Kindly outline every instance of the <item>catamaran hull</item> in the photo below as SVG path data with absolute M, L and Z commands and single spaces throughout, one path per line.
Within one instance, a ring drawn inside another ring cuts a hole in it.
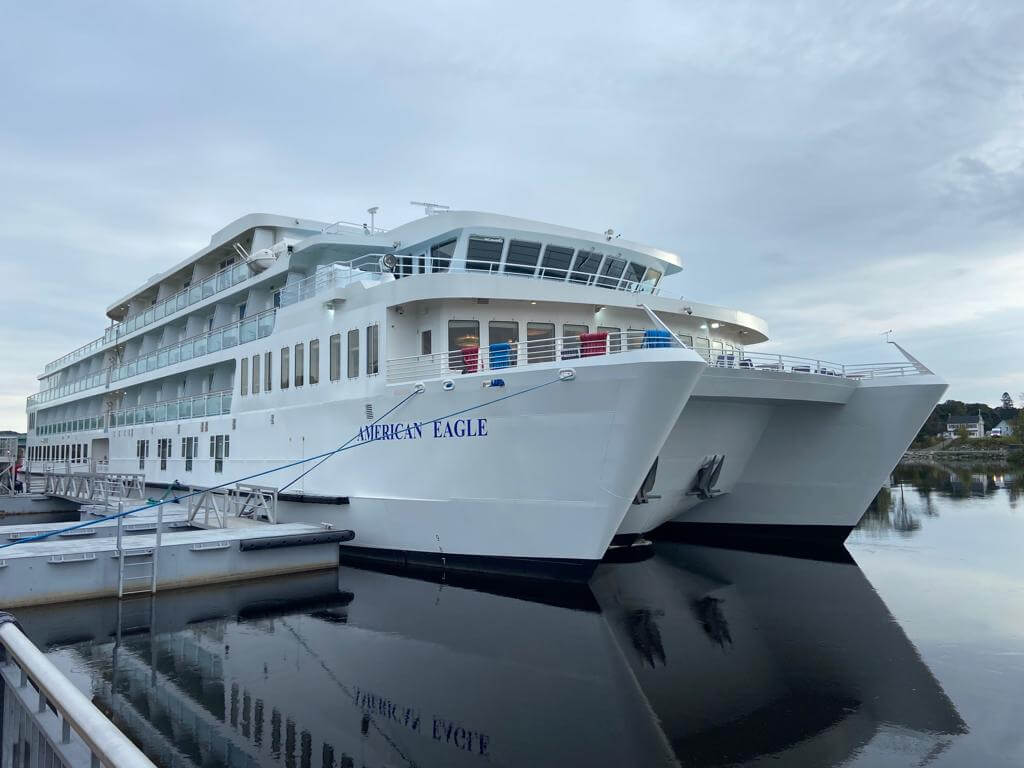
M 654 493 L 661 497 L 632 507 L 619 530 L 620 536 L 647 532 L 665 523 L 697 534 L 843 540 L 859 519 L 948 386 L 934 374 L 859 380 L 801 374 L 783 374 L 709 368 L 696 388 L 662 450 Z M 716 455 L 724 458 L 717 481 L 702 495 L 697 489 L 699 467 Z

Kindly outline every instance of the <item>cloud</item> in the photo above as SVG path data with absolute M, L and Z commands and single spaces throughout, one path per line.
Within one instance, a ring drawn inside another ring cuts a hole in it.
M 378 203 L 385 226 L 415 215 L 408 199 L 434 200 L 625 235 L 682 254 L 687 270 L 671 284 L 694 299 L 743 308 L 767 318 L 777 345 L 795 353 L 872 355 L 884 329 L 938 355 L 952 395 L 993 401 L 1003 390 L 1022 390 L 1005 364 L 1006 385 L 996 386 L 1001 361 L 1024 345 L 1001 331 L 1020 319 L 1021 230 L 1024 221 L 1024 9 L 1017 3 L 17 4 L 6 13 L 10 34 L 0 50 L 0 263 L 8 287 L 6 332 L 0 341 L 0 427 L 24 425 L 23 399 L 45 363 L 102 333 L 105 305 L 207 242 L 209 234 L 248 210 L 331 219 L 356 217 Z

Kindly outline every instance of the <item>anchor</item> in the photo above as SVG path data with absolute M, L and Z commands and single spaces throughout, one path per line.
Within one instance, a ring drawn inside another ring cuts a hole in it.
M 694 495 L 703 500 L 709 499 L 723 492 L 715 489 L 725 458 L 724 453 L 720 456 L 716 454 L 711 457 L 705 459 L 698 470 L 690 489 L 685 495 L 690 496 Z

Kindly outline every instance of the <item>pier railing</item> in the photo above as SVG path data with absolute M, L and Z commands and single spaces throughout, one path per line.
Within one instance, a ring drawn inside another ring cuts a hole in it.
M 20 742 L 14 734 L 14 765 L 82 765 L 86 763 L 107 768 L 155 768 L 152 762 L 117 728 L 99 710 L 23 633 L 9 614 L 0 613 L 0 651 L 2 655 L 2 697 L 12 697 L 4 706 L 19 707 L 32 723 L 27 739 Z

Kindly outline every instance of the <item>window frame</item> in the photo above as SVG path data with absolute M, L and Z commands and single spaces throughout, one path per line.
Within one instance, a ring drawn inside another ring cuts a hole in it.
M 309 354 L 308 357 L 308 381 L 310 386 L 317 385 L 319 381 L 319 338 L 314 339 L 310 339 L 308 343 Z

